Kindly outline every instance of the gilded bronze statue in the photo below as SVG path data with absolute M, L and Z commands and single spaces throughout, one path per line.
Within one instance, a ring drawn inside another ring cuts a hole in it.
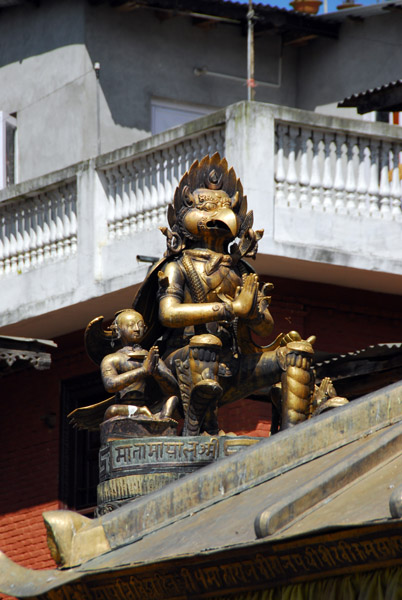
M 109 330 L 111 345 L 119 344 L 119 349 L 103 358 L 100 365 L 103 383 L 106 391 L 115 395 L 103 402 L 90 406 L 76 409 L 69 416 L 72 423 L 82 428 L 91 429 L 97 429 L 100 423 L 117 416 L 124 417 L 129 417 L 141 415 L 153 419 L 162 419 L 171 418 L 177 407 L 179 390 L 177 383 L 171 372 L 160 358 L 158 347 L 154 346 L 148 351 L 141 347 L 140 343 L 147 329 L 141 314 L 131 308 L 118 312 Z M 98 324 L 96 320 L 90 324 L 89 329 Z M 153 382 L 153 386 L 146 385 Z
M 157 263 L 146 279 L 133 302 L 137 332 L 129 332 L 127 310 L 117 316 L 111 328 L 103 330 L 101 316 L 93 320 L 87 328 L 86 343 L 88 354 L 100 364 L 106 390 L 118 396 L 94 406 L 78 409 L 72 415 L 72 421 L 82 427 L 98 426 L 101 420 L 117 416 L 129 416 L 135 414 L 127 406 L 135 406 L 137 412 L 156 418 L 181 414 L 184 418 L 182 436 L 194 436 L 204 432 L 215 436 L 219 432 L 218 407 L 271 387 L 270 400 L 281 407 L 281 428 L 293 426 L 309 418 L 316 407 L 314 403 L 315 378 L 312 366 L 314 335 L 305 340 L 295 331 L 279 335 L 268 347 L 259 346 L 253 339 L 254 335 L 266 337 L 272 333 L 273 321 L 269 308 L 273 284 L 261 283 L 246 258 L 255 258 L 262 230 L 253 231 L 253 213 L 247 210 L 247 199 L 233 169 L 217 153 L 194 163 L 181 179 L 168 210 L 168 227 L 160 228 L 167 239 L 166 257 Z M 114 353 L 110 353 L 111 343 L 124 345 Z M 142 346 L 131 346 L 140 341 Z M 150 380 L 159 385 L 149 385 Z
M 229 169 L 226 161 L 217 154 L 195 162 L 181 180 L 168 211 L 169 229 L 162 228 L 167 240 L 166 259 L 154 268 L 134 302 L 134 307 L 140 311 L 146 307 L 157 276 L 159 305 L 153 320 L 158 324 L 152 334 L 162 334 L 161 345 L 164 360 L 178 380 L 185 419 L 183 435 L 196 435 L 203 431 L 214 434 L 219 431 L 217 415 L 218 406 L 242 398 L 255 391 L 281 381 L 283 390 L 282 427 L 294 425 L 308 418 L 310 414 L 314 377 L 311 367 L 313 353 L 312 338 L 304 342 L 295 331 L 286 337 L 282 335 L 271 345 L 264 348 L 257 345 L 252 338 L 253 333 L 266 337 L 273 331 L 273 320 L 269 310 L 271 284 L 260 284 L 257 276 L 244 258 L 255 258 L 262 231 L 253 231 L 253 213 L 247 211 L 247 199 L 233 169 Z
M 226 434 L 219 429 L 219 407 L 263 390 L 266 396 L 282 412 L 281 429 L 292 427 L 325 410 L 344 404 L 348 400 L 337 397 L 330 378 L 325 378 L 317 389 L 313 364 L 314 335 L 305 340 L 295 331 L 279 335 L 269 346 L 259 346 L 253 336 L 268 337 L 273 331 L 273 320 L 269 309 L 273 284 L 261 283 L 246 259 L 255 257 L 263 231 L 253 231 L 253 213 L 247 211 L 247 199 L 233 169 L 217 153 L 194 163 L 181 179 L 168 210 L 169 228 L 161 228 L 167 239 L 167 252 L 146 278 L 134 300 L 132 308 L 118 312 L 111 326 L 104 329 L 102 316 L 95 319 L 87 326 L 85 341 L 88 354 L 100 367 L 105 390 L 114 396 L 95 405 L 77 409 L 69 415 L 73 425 L 88 429 L 100 428 L 99 479 L 97 490 L 97 514 L 102 515 L 132 500 L 157 490 L 196 470 L 259 442 L 260 438 Z M 45 514 L 49 543 L 56 561 L 61 565 L 70 566 L 108 550 L 110 546 L 101 522 L 92 522 L 68 511 L 52 511 Z M 184 421 L 181 433 L 176 429 L 179 416 Z

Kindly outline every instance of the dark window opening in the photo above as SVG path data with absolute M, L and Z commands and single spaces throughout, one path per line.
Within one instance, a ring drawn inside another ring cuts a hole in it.
M 98 454 L 100 445 L 99 432 L 92 432 L 76 429 L 68 423 L 67 416 L 73 409 L 83 406 L 94 404 L 105 399 L 106 395 L 99 372 L 79 377 L 62 382 L 61 397 L 60 457 L 60 500 L 66 504 L 69 509 L 78 511 L 88 516 L 92 516 L 97 504 L 97 486 L 99 481 Z
M 17 126 L 16 113 L 9 115 L 1 111 L 0 112 L 0 190 L 16 183 L 17 158 L 16 155 L 16 136 Z
M 390 115 L 389 111 L 377 111 L 376 114 L 376 121 L 379 122 L 389 123 L 390 122 L 389 113 Z

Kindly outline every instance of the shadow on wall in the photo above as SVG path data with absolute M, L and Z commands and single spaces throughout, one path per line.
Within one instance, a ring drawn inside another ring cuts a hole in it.
M 111 7 L 109 3 L 84 0 L 42 0 L 39 5 L 27 4 L 3 8 L 0 23 L 0 68 L 68 46 L 80 46 L 87 51 L 91 64 L 100 63 L 100 85 L 107 109 L 101 106 L 101 119 L 106 119 L 110 113 L 115 126 L 150 131 L 150 102 L 153 97 L 216 109 L 246 99 L 247 91 L 245 84 L 247 47 L 246 38 L 238 25 L 217 22 L 210 28 L 195 26 L 195 22 L 183 15 L 161 14 L 140 8 L 126 12 Z M 276 81 L 281 44 L 279 36 L 256 38 L 256 78 L 267 81 Z M 258 90 L 257 101 L 279 102 L 278 90 L 261 86 Z M 194 69 L 204 67 L 213 72 L 234 75 L 239 81 L 216 77 L 195 76 Z M 85 61 L 84 51 L 80 60 Z
M 31 3 L 25 3 L 20 6 L 12 6 L 1 9 L 2 15 L 0 22 L 0 68 L 13 63 L 22 62 L 28 58 L 49 52 L 58 48 L 69 45 L 81 44 L 85 43 L 85 2 L 62 0 L 55 2 L 48 0 L 42 0 L 38 5 Z
M 112 10 L 107 4 L 87 9 L 85 43 L 92 63 L 100 62 L 100 85 L 115 123 L 125 127 L 135 127 L 145 130 L 150 130 L 150 99 L 162 99 L 208 107 L 214 110 L 247 98 L 246 77 L 247 67 L 246 63 L 247 49 L 246 39 L 239 26 L 225 23 L 216 23 L 210 28 L 197 26 L 198 22 L 182 15 L 159 14 L 154 11 L 139 9 L 127 12 Z M 264 80 L 276 80 L 281 44 L 279 37 L 266 37 L 256 39 L 256 76 Z M 229 80 L 224 78 L 196 76 L 193 69 L 204 66 L 214 72 L 233 75 L 245 80 Z M 261 87 L 258 91 L 258 100 L 275 102 L 271 88 Z

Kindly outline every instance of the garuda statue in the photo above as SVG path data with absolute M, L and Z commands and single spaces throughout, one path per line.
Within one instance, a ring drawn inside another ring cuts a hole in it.
M 159 364 L 159 378 L 167 389 L 164 399 L 154 397 L 158 392 L 147 393 L 143 383 L 135 402 L 128 393 L 126 403 L 145 407 L 156 417 L 165 403 L 176 408 L 176 402 L 169 399 L 169 393 L 176 394 L 179 399 L 177 405 L 184 418 L 183 435 L 218 434 L 218 406 L 238 400 L 269 386 L 281 395 L 282 429 L 308 419 L 313 409 L 314 374 L 312 366 L 314 336 L 305 341 L 295 332 L 279 335 L 270 346 L 260 347 L 252 336 L 268 337 L 274 327 L 269 308 L 272 284 L 261 283 L 246 259 L 255 257 L 263 231 L 253 231 L 253 213 L 247 211 L 247 199 L 233 169 L 217 153 L 195 162 L 182 178 L 175 192 L 173 203 L 168 208 L 168 228 L 161 228 L 167 239 L 167 250 L 164 257 L 148 275 L 133 303 L 133 308 L 145 324 L 135 354 L 137 360 L 146 360 L 146 369 L 140 369 L 143 382 L 148 368 L 148 382 L 152 383 L 150 363 Z M 103 364 L 121 364 L 115 358 L 103 359 L 111 351 L 110 342 L 119 343 L 111 330 L 103 330 L 100 316 L 89 325 L 86 335 L 87 350 L 92 358 Z M 75 423 L 85 427 L 85 418 L 80 420 L 83 413 L 103 415 L 105 407 L 117 401 L 111 398 L 102 406 L 79 409 L 72 416 Z M 132 384 L 136 376 L 125 373 L 124 377 Z M 130 413 L 111 410 L 106 416 Z M 147 358 L 148 351 L 157 356 L 156 360 Z M 124 362 L 130 356 L 125 349 Z

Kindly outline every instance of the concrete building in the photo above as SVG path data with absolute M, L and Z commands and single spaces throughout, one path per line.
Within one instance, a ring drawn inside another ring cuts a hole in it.
M 402 150 L 402 132 L 398 126 L 360 120 L 353 109 L 335 109 L 344 97 L 400 77 L 394 51 L 400 44 L 402 2 L 351 9 L 335 15 L 309 17 L 263 6 L 256 6 L 256 103 L 246 103 L 246 6 L 225 2 L 152 0 L 133 3 L 42 0 L 41 5 L 0 2 L 0 107 L 9 132 L 8 147 L 14 148 L 14 162 L 3 152 L 5 186 L 0 195 L 0 334 L 55 339 L 59 346 L 51 372 L 6 376 L 2 381 L 6 404 L 2 417 L 3 470 L 8 492 L 2 496 L 0 548 L 26 566 L 50 566 L 40 511 L 61 506 L 91 510 L 90 469 L 80 475 L 70 460 L 72 443 L 82 444 L 80 452 L 96 462 L 96 442 L 71 439 L 64 416 L 77 405 L 101 397 L 103 392 L 95 366 L 85 357 L 81 334 L 88 321 L 101 313 L 109 320 L 116 310 L 130 305 L 138 284 L 145 278 L 151 260 L 162 255 L 166 245 L 157 227 L 165 224 L 166 207 L 182 174 L 195 159 L 218 150 L 234 167 L 243 184 L 258 227 L 266 229 L 255 266 L 262 278 L 276 283 L 272 307 L 278 330 L 297 329 L 303 335 L 318 334 L 317 349 L 340 353 L 377 343 L 400 341 L 402 329 L 402 274 L 400 154 Z M 270 415 L 265 404 L 256 402 L 248 426 L 236 425 L 236 406 L 224 417 L 230 430 L 268 435 Z M 81 498 L 71 491 L 79 485 Z M 26 528 L 33 527 L 28 542 Z

